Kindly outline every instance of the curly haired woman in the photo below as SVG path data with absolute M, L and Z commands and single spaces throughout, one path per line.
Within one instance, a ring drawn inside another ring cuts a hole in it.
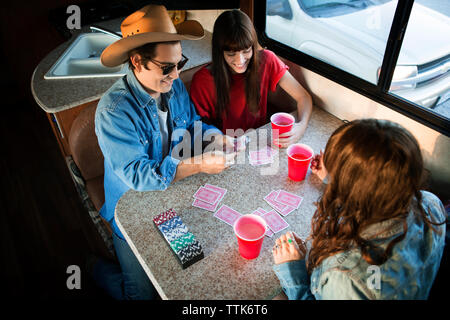
M 312 219 L 312 227 L 308 246 L 294 233 L 289 232 L 277 239 L 273 250 L 274 270 L 287 297 L 293 299 L 426 299 L 438 271 L 445 243 L 445 229 L 446 213 L 440 200 L 430 192 L 419 190 L 422 183 L 423 162 L 418 143 L 408 131 L 398 125 L 388 121 L 366 119 L 346 123 L 335 131 L 329 139 L 324 154 L 317 155 L 312 165 L 312 171 L 322 179 L 326 177 L 328 181 L 323 194 L 318 202 L 317 209 Z

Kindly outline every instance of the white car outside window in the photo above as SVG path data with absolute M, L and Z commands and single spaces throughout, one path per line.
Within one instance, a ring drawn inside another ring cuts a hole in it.
M 390 30 L 397 5 L 398 0 L 267 0 L 266 13 L 266 33 L 271 38 L 350 73 L 372 83 L 377 84 L 380 69 L 383 59 Z M 448 38 L 450 31 L 450 18 L 417 3 L 414 3 L 393 77 L 391 92 L 405 99 L 423 106 L 432 108 L 439 102 L 449 98 L 450 86 L 450 42 Z

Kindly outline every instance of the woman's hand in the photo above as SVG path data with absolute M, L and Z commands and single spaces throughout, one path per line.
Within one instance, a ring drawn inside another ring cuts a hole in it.
M 289 231 L 276 240 L 276 244 L 273 248 L 273 258 L 275 264 L 280 264 L 291 261 L 300 260 L 304 259 L 306 254 L 306 246 L 303 240 L 294 232 Z
M 307 124 L 306 122 L 298 122 L 296 123 L 295 123 L 290 131 L 279 135 L 278 139 L 275 140 L 275 144 L 276 143 L 282 147 L 280 148 L 286 148 L 290 145 L 298 142 L 303 136 L 306 130 Z
M 315 155 L 312 160 L 311 163 L 310 168 L 311 166 L 311 171 L 315 174 L 323 181 L 328 174 L 323 162 L 323 149 L 322 151 L 321 149 L 320 154 Z

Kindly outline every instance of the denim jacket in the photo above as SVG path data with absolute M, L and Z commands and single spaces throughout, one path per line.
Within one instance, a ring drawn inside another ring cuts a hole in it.
M 405 238 L 393 246 L 392 255 L 384 264 L 377 266 L 370 265 L 362 258 L 360 250 L 356 248 L 326 258 L 319 266 L 314 269 L 309 277 L 306 268 L 305 260 L 287 262 L 273 267 L 284 291 L 289 299 L 331 299 L 335 300 L 344 299 L 427 299 L 430 290 L 439 267 L 445 243 L 445 224 L 434 227 L 440 231 L 436 233 L 424 222 L 417 208 L 414 204 L 407 218 L 408 229 Z M 363 232 L 362 237 L 374 241 L 385 249 L 390 241 L 403 233 L 403 222 L 399 219 L 391 219 L 370 226 Z M 423 199 L 422 205 L 426 213 L 431 212 L 434 222 L 441 222 L 446 219 L 447 215 L 441 202 L 434 194 L 422 190 Z
M 130 189 L 139 191 L 160 190 L 166 190 L 174 178 L 180 159 L 172 157 L 172 149 L 185 138 L 179 134 L 169 137 L 170 143 L 169 152 L 167 156 L 162 155 L 162 143 L 156 102 L 144 89 L 135 76 L 131 69 L 125 76 L 117 81 L 100 99 L 95 116 L 95 130 L 100 148 L 104 156 L 104 181 L 105 203 L 99 213 L 112 225 L 115 233 L 123 238 L 113 218 L 117 202 L 124 193 Z M 169 135 L 175 132 L 189 132 L 194 138 L 194 127 L 198 128 L 199 123 L 203 135 L 207 129 L 211 133 L 222 133 L 217 128 L 199 122 L 200 118 L 196 112 L 182 81 L 178 78 L 173 83 L 171 90 L 167 93 L 162 94 L 162 99 L 166 99 L 169 111 L 168 122 Z

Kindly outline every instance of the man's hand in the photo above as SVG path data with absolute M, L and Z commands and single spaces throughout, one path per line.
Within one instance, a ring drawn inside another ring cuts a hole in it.
M 236 153 L 226 154 L 221 151 L 213 151 L 209 152 L 206 152 L 200 155 L 182 161 L 178 164 L 176 173 L 173 181 L 175 182 L 183 179 L 189 176 L 197 174 L 201 172 L 209 174 L 217 174 L 228 168 L 232 160 L 236 157 Z
M 198 157 L 202 157 L 201 159 L 200 172 L 211 174 L 216 174 L 221 172 L 229 167 L 229 163 L 235 159 L 236 153 L 225 154 L 224 152 L 220 151 L 211 151 L 213 152 L 208 152 L 201 155 Z

